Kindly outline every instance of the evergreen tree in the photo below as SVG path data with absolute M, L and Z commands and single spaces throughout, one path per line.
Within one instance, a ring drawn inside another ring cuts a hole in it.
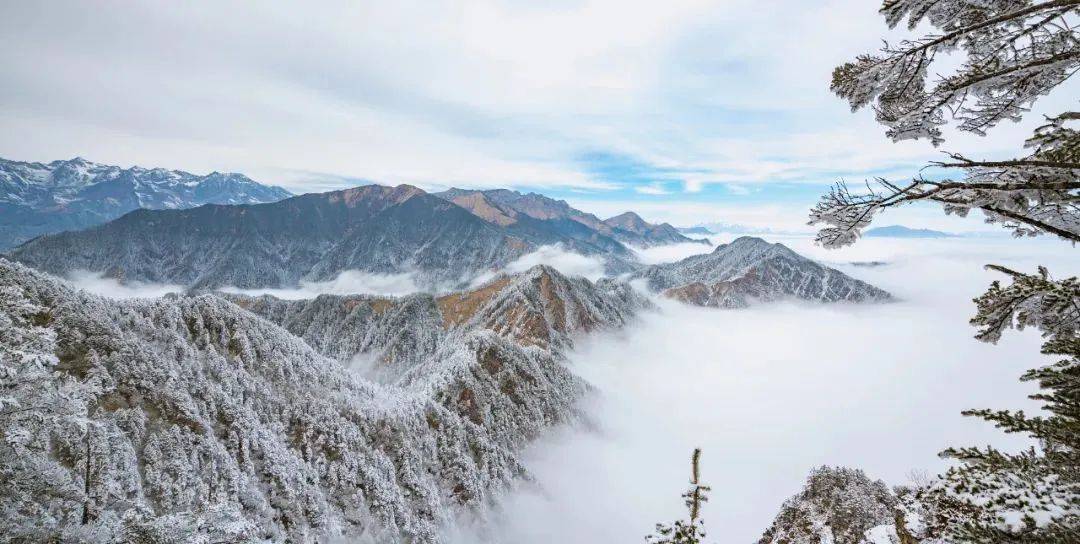
M 1022 379 L 1037 382 L 1041 391 L 1032 398 L 1041 401 L 1049 416 L 1028 416 L 1024 412 L 972 410 L 964 414 L 989 420 L 1006 432 L 1025 433 L 1036 439 L 1041 447 L 1011 455 L 993 448 L 953 448 L 941 453 L 961 463 L 914 493 L 912 522 L 900 532 L 924 541 L 967 542 L 1080 542 L 1080 285 L 1075 277 L 1055 281 L 1044 267 L 1031 275 L 993 265 L 989 267 L 1013 278 L 1009 287 L 996 282 L 976 301 L 978 310 L 971 323 L 981 328 L 976 338 L 995 343 L 1005 329 L 1035 327 L 1046 337 L 1042 353 L 1065 357 L 1053 364 L 1029 371 Z M 1018 120 L 1029 107 L 1080 68 L 1080 36 L 1073 26 L 1080 14 L 1080 0 L 886 0 L 881 10 L 891 28 L 907 17 L 910 30 L 925 22 L 939 31 L 892 47 L 887 44 L 879 55 L 864 55 L 835 69 L 831 89 L 857 109 L 871 105 L 892 140 L 927 138 L 937 145 L 943 141 L 940 127 L 952 119 L 960 130 L 982 135 L 1002 120 Z M 964 216 L 972 209 L 982 210 L 988 222 L 1000 223 L 1019 237 L 1049 233 L 1074 243 L 1080 240 L 1080 132 L 1066 125 L 1080 119 L 1080 113 L 1068 112 L 1049 119 L 1026 144 L 1031 151 L 1020 159 L 980 162 L 955 153 L 936 167 L 964 172 L 962 179 L 929 180 L 920 175 L 905 185 L 883 180 L 856 194 L 840 183 L 811 211 L 811 224 L 824 224 L 817 241 L 828 248 L 854 243 L 879 211 L 917 201 L 939 202 L 946 212 Z M 935 56 L 958 52 L 965 58 L 955 72 L 927 81 Z
M 700 448 L 695 448 L 692 455 L 692 475 L 689 489 L 682 495 L 689 514 L 689 520 L 678 520 L 669 525 L 658 523 L 656 527 L 656 533 L 645 538 L 648 544 L 699 544 L 705 538 L 704 523 L 700 516 L 701 505 L 708 500 L 707 495 L 711 488 L 700 483 L 699 461 L 701 452 Z

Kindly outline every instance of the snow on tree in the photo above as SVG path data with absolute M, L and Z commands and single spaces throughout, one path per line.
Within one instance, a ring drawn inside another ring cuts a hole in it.
M 831 89 L 857 110 L 871 105 L 892 140 L 927 138 L 937 145 L 943 141 L 941 126 L 954 119 L 957 129 L 982 135 L 1003 120 L 1018 121 L 1033 103 L 1070 77 L 1080 66 L 1080 36 L 1073 26 L 1080 11 L 1080 0 L 997 0 L 973 2 L 962 0 L 886 0 L 881 10 L 891 28 L 907 17 L 910 30 L 925 21 L 938 31 L 894 46 L 887 43 L 878 55 L 864 55 L 835 69 Z M 1080 113 L 1068 112 L 1049 119 L 1026 144 L 1031 153 L 1012 160 L 975 160 L 953 153 L 949 160 L 932 164 L 939 168 L 964 172 L 963 179 L 930 180 L 921 175 L 906 184 L 879 179 L 863 191 L 853 191 L 841 181 L 812 210 L 810 224 L 824 224 L 817 241 L 829 248 L 852 244 L 879 211 L 920 200 L 941 204 L 947 213 L 965 215 L 972 210 L 982 210 L 988 222 L 1001 223 L 1019 236 L 1049 233 L 1074 242 L 1080 240 L 1080 135 L 1066 124 L 1080 119 Z M 965 60 L 954 72 L 929 81 L 929 71 L 936 57 L 959 53 Z
M 536 346 L 524 347 L 488 329 L 457 330 L 443 337 L 437 349 L 390 386 L 362 380 L 281 327 L 214 295 L 117 302 L 78 291 L 48 276 L 0 259 L 0 541 L 156 542 L 322 541 L 339 536 L 383 542 L 439 542 L 441 528 L 464 509 L 479 510 L 526 473 L 516 454 L 531 439 L 551 425 L 581 418 L 576 401 L 588 388 L 551 352 Z M 570 282 L 586 298 L 591 285 Z
M 1014 279 L 1008 288 L 997 282 L 976 301 L 978 312 L 971 324 L 982 327 L 976 338 L 995 343 L 1006 328 L 1037 328 L 1046 338 L 1042 353 L 1065 357 L 1059 362 L 1029 371 L 1021 379 L 1037 382 L 1041 391 L 1032 398 L 1042 401 L 1048 416 L 1029 416 L 1022 412 L 973 410 L 964 413 L 991 421 L 1006 432 L 1025 433 L 1038 441 L 1040 448 L 1012 454 L 992 448 L 951 448 L 941 454 L 960 462 L 941 477 L 901 497 L 907 515 L 901 532 L 925 542 L 1080 542 L 1080 344 L 1080 291 L 1076 277 L 1055 281 L 1044 268 L 1031 275 L 991 265 Z M 831 88 L 856 110 L 871 104 L 893 140 L 928 138 L 936 145 L 942 142 L 941 126 L 954 118 L 958 129 L 982 135 L 1002 120 L 1017 120 L 1036 101 L 1080 68 L 1080 37 L 1073 26 L 1080 14 L 1080 0 L 1028 0 L 887 0 L 881 10 L 891 27 L 907 17 L 911 30 L 924 21 L 940 32 L 884 48 L 881 55 L 865 55 L 836 69 Z M 1018 237 L 1050 233 L 1075 244 L 1080 238 L 1080 132 L 1067 125 L 1080 119 L 1080 113 L 1068 112 L 1049 119 L 1026 143 L 1031 152 L 1021 159 L 979 162 L 954 153 L 937 167 L 964 171 L 963 180 L 929 180 L 920 176 L 905 185 L 882 180 L 862 193 L 853 193 L 841 182 L 811 211 L 811 224 L 825 223 L 816 239 L 827 248 L 852 244 L 878 212 L 914 201 L 941 203 L 947 213 L 965 215 L 972 209 L 982 210 L 988 222 L 1001 223 Z M 955 72 L 928 83 L 929 68 L 937 55 L 958 52 L 966 59 Z
M 689 489 L 682 496 L 688 511 L 688 520 L 678 520 L 669 525 L 658 523 L 656 527 L 656 533 L 645 538 L 648 544 L 700 544 L 705 537 L 704 522 L 700 515 L 701 505 L 709 499 L 707 495 L 711 487 L 701 484 L 699 463 L 701 452 L 700 448 L 694 448 L 691 461 L 692 469 Z
M 821 543 L 852 544 L 875 542 L 874 535 L 891 536 L 899 539 L 895 523 L 899 512 L 898 499 L 881 480 L 870 480 L 862 470 L 848 468 L 823 466 L 812 470 L 802 491 L 785 501 L 774 521 L 759 540 L 757 544 L 817 544 Z
M 1046 338 L 1041 352 L 1064 359 L 1029 371 L 1021 379 L 1038 383 L 1041 391 L 1031 397 L 1042 402 L 1046 415 L 1031 416 L 1021 411 L 968 410 L 964 414 L 988 420 L 1006 432 L 1030 435 L 1041 447 L 1013 454 L 993 448 L 951 448 L 941 455 L 963 462 L 917 495 L 928 524 L 912 529 L 919 537 L 940 539 L 950 542 L 1080 542 L 1080 356 L 1080 282 L 1075 278 L 1054 281 L 1043 267 L 1035 274 L 1025 274 L 1002 267 L 991 267 L 1012 277 L 1012 284 L 1004 287 L 995 281 L 988 292 L 977 299 L 978 312 L 971 322 L 981 328 L 977 338 L 996 343 L 1006 328 L 1035 328 Z

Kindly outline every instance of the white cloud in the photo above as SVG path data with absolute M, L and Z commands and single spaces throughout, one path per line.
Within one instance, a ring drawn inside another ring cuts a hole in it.
M 959 415 L 962 409 L 987 407 L 1032 409 L 1038 405 L 1026 397 L 1035 387 L 1017 379 L 1030 366 L 1052 359 L 1038 356 L 1041 339 L 1033 331 L 1009 333 L 998 346 L 976 342 L 967 320 L 974 311 L 971 299 L 997 277 L 981 267 L 987 262 L 1001 262 L 1027 271 L 1040 263 L 1066 274 L 1080 269 L 1080 258 L 1060 242 L 943 240 L 931 241 L 868 240 L 839 253 L 815 249 L 808 239 L 786 238 L 785 243 L 834 261 L 883 260 L 890 264 L 876 268 L 843 267 L 845 271 L 895 292 L 902 302 L 867 306 L 777 304 L 736 311 L 693 308 L 666 301 L 660 313 L 645 314 L 640 322 L 620 332 L 587 337 L 571 356 L 572 369 L 598 388 L 585 410 L 595 424 L 595 430 L 557 430 L 528 450 L 525 461 L 538 480 L 536 489 L 527 485 L 504 501 L 486 535 L 501 542 L 635 542 L 651 531 L 655 522 L 668 522 L 685 515 L 679 495 L 686 487 L 689 451 L 703 447 L 702 478 L 714 488 L 702 514 L 709 532 L 731 542 L 753 542 L 773 519 L 783 500 L 799 490 L 809 469 L 822 464 L 856 466 L 892 484 L 906 483 L 910 470 L 942 471 L 947 464 L 935 455 L 947 446 L 996 444 L 1010 450 L 1028 445 L 1023 437 L 1005 434 L 988 423 Z M 459 542 L 482 541 L 476 534 L 466 533 Z
M 390 184 L 541 187 L 605 191 L 620 183 L 600 180 L 579 162 L 583 153 L 599 149 L 619 153 L 656 166 L 690 171 L 682 187 L 692 193 L 711 183 L 816 182 L 838 176 L 861 177 L 888 167 L 902 174 L 939 153 L 925 144 L 890 145 L 868 111 L 853 115 L 828 90 L 828 75 L 834 65 L 877 47 L 886 31 L 875 6 L 861 0 L 831 0 L 823 4 L 791 0 L 575 1 L 544 4 L 477 0 L 436 6 L 426 2 L 332 2 L 315 11 L 303 3 L 278 3 L 272 8 L 227 2 L 210 10 L 182 3 L 9 3 L 0 9 L 0 31 L 19 47 L 0 50 L 5 83 L 0 89 L 0 155 L 28 161 L 82 155 L 98 161 L 190 169 L 241 171 L 298 191 L 327 189 L 326 176 L 305 176 L 315 172 Z M 1002 126 L 991 138 L 950 140 L 950 149 L 988 153 L 1015 150 L 1043 111 L 1067 105 L 1076 86 L 1054 93 L 1021 124 Z
M 634 190 L 639 194 L 654 195 L 668 195 L 670 193 L 662 183 L 657 182 L 646 185 L 635 186 Z
M 255 296 L 266 294 L 289 300 L 314 298 L 321 294 L 343 295 L 356 294 L 366 294 L 384 296 L 402 296 L 423 290 L 418 286 L 413 273 L 389 274 L 377 274 L 354 270 L 345 270 L 332 280 L 320 282 L 308 281 L 301 281 L 298 288 L 287 289 L 241 289 L 233 287 L 225 287 L 220 290 L 224 292 Z
M 653 264 L 674 262 L 693 255 L 711 252 L 716 247 L 714 237 L 709 237 L 711 244 L 697 243 L 686 243 L 672 244 L 647 248 L 631 248 L 636 254 L 641 262 L 648 264 Z
M 540 246 L 536 251 L 524 255 L 513 261 L 503 268 L 497 271 L 480 274 L 470 282 L 471 286 L 475 287 L 487 282 L 502 274 L 515 274 L 524 272 L 535 266 L 543 264 L 552 267 L 565 275 L 584 277 L 593 281 L 602 278 L 605 274 L 603 261 L 597 257 L 587 256 L 566 250 L 561 244 Z
M 101 273 L 80 270 L 70 273 L 66 279 L 69 283 L 78 288 L 94 294 L 117 299 L 150 298 L 157 298 L 169 293 L 182 293 L 187 290 L 182 286 L 170 284 L 160 284 L 140 282 L 132 282 L 120 283 L 117 279 L 106 277 Z

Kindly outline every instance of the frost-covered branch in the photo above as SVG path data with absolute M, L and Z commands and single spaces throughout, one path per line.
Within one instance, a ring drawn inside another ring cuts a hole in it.
M 959 154 L 949 154 L 953 162 L 933 163 L 939 168 L 963 170 L 965 177 L 960 180 L 932 180 L 920 177 L 903 186 L 879 178 L 875 186 L 867 185 L 865 192 L 852 192 L 844 182 L 837 183 L 811 211 L 810 224 L 827 224 L 818 234 L 817 241 L 828 248 L 852 244 L 879 211 L 917 201 L 929 201 L 942 205 L 947 213 L 964 216 L 972 210 L 982 210 L 988 222 L 1002 224 L 1017 236 L 1031 236 L 1048 233 L 1076 243 L 1080 240 L 1080 132 L 1066 126 L 1064 122 L 1080 118 L 1080 114 L 1070 112 L 1048 120 L 1048 124 L 1038 129 L 1026 145 L 1035 151 L 1027 157 L 1013 160 L 976 161 Z
M 1006 0 L 971 2 L 956 0 L 887 0 L 881 10 L 891 28 L 907 17 L 912 30 L 923 20 L 943 32 L 901 42 L 898 46 L 885 45 L 878 55 L 862 55 L 834 70 L 831 89 L 857 110 L 872 104 L 879 122 L 888 127 L 887 135 L 895 141 L 928 137 L 936 146 L 943 141 L 940 127 L 950 118 L 960 121 L 956 128 L 982 135 L 1002 120 L 1017 120 L 1035 101 L 1071 76 L 1080 65 L 1080 36 L 1072 25 L 1080 9 L 1080 0 L 1056 0 L 1041 2 Z M 954 72 L 929 82 L 929 70 L 937 55 L 961 51 L 966 59 Z

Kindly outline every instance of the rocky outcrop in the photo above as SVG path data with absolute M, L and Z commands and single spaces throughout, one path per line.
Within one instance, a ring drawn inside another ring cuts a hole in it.
M 897 533 L 897 521 L 902 518 L 899 500 L 883 481 L 872 481 L 859 469 L 820 467 L 811 472 L 802 491 L 785 501 L 772 525 L 767 529 L 757 544 L 915 544 L 903 529 Z

